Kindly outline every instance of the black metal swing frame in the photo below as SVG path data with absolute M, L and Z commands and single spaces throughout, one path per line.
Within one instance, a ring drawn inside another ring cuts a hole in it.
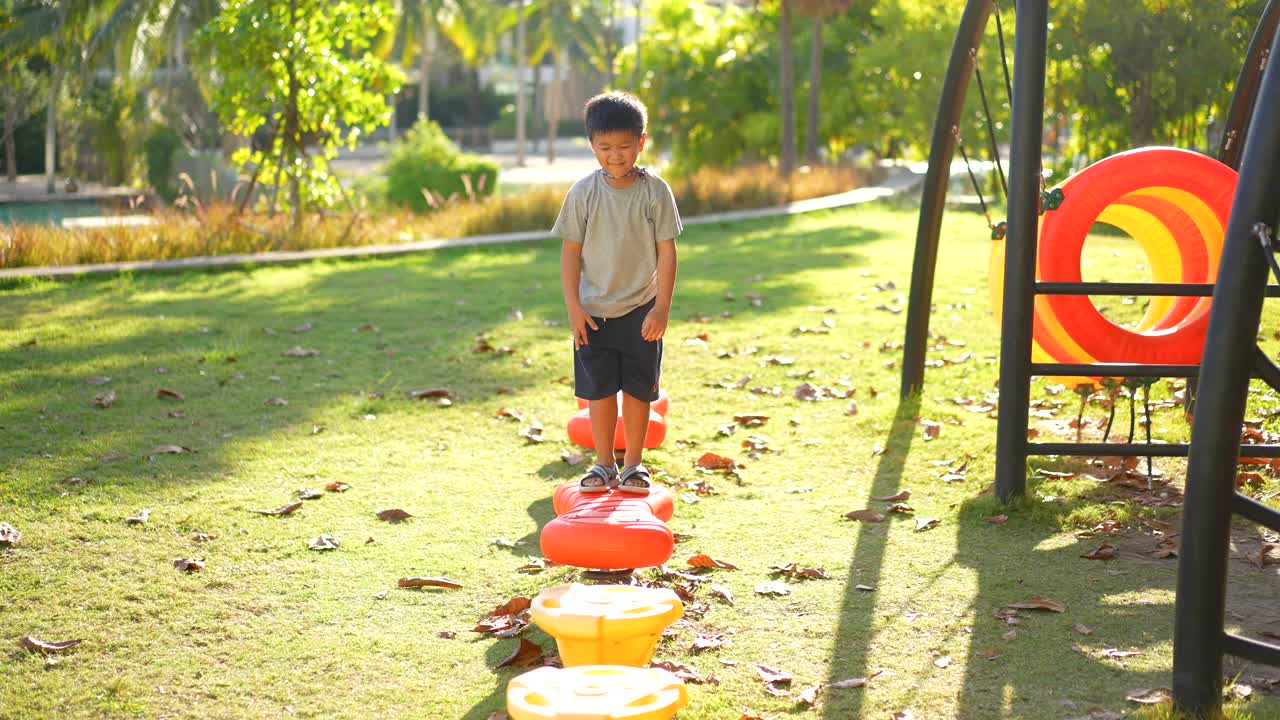
M 1008 215 L 1002 321 L 995 491 L 1005 501 L 1025 493 L 1028 456 L 1189 456 L 1175 607 L 1173 689 L 1176 708 L 1200 718 L 1219 714 L 1224 653 L 1280 667 L 1280 647 L 1225 632 L 1226 559 L 1233 513 L 1280 532 L 1280 513 L 1235 491 L 1235 480 L 1248 385 L 1255 376 L 1280 389 L 1280 369 L 1255 344 L 1265 297 L 1280 297 L 1280 285 L 1268 283 L 1268 267 L 1280 268 L 1271 255 L 1280 250 L 1270 233 L 1280 220 L 1274 188 L 1280 187 L 1280 68 L 1266 60 L 1280 48 L 1280 0 L 1268 0 L 1247 50 L 1227 117 L 1217 159 L 1240 171 L 1216 284 L 1154 283 L 1039 282 L 1035 281 L 1049 0 L 1017 0 L 1014 45 L 1014 77 L 1010 88 L 1012 121 L 1007 195 Z M 1200 365 L 1032 363 L 1031 352 L 1035 296 L 1056 294 L 1085 295 L 1213 296 L 1204 354 Z M 1027 438 L 1031 377 L 1076 376 L 1197 378 L 1198 386 L 1190 444 L 1114 443 L 1032 443 Z M 957 131 L 978 48 L 993 10 L 1000 11 L 994 0 L 967 0 L 953 45 L 937 113 L 922 196 L 905 335 L 901 392 L 904 399 L 922 390 L 940 229 L 952 159 L 960 139 Z M 1250 457 L 1280 457 L 1280 445 L 1247 445 Z

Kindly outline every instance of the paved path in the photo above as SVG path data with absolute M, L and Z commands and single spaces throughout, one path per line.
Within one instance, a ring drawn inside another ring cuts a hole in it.
M 447 248 L 521 242 L 540 241 L 550 237 L 547 230 L 531 231 L 473 236 L 449 239 L 431 239 L 404 243 L 295 251 L 199 257 L 163 260 L 118 262 L 88 265 L 50 266 L 0 269 L 0 279 L 27 277 L 67 277 L 86 274 L 115 273 L 125 271 L 177 270 L 235 266 L 293 263 L 332 258 L 359 258 L 398 255 Z M 923 176 L 904 168 L 896 168 L 882 185 L 857 189 L 834 195 L 799 201 L 780 206 L 724 212 L 684 218 L 682 223 L 689 225 L 798 214 L 855 205 L 906 192 L 922 181 Z

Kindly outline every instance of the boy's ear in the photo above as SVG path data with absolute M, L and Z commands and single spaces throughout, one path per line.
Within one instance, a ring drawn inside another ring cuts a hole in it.
M 643 151 L 646 139 L 647 139 L 647 132 L 642 132 L 639 141 L 638 147 L 638 151 Z

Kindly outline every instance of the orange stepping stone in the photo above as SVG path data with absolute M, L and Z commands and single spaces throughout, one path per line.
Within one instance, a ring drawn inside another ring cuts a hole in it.
M 674 505 L 670 491 L 654 484 L 647 495 L 639 495 L 613 490 L 603 493 L 582 493 L 576 480 L 557 486 L 553 498 L 553 506 L 558 515 L 542 529 L 540 539 L 541 549 L 546 558 L 555 562 L 578 567 L 608 570 L 659 566 L 669 560 L 674 549 L 674 537 L 666 522 L 672 516 Z

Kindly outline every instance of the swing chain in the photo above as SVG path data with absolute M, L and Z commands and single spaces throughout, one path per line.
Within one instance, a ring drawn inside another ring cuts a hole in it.
M 1277 248 L 1275 239 L 1271 229 L 1266 223 L 1258 222 L 1253 225 L 1252 230 L 1253 234 L 1259 241 L 1264 251 L 1264 254 L 1277 281 L 1280 282 L 1280 263 L 1278 263 L 1275 255 L 1280 248 Z

